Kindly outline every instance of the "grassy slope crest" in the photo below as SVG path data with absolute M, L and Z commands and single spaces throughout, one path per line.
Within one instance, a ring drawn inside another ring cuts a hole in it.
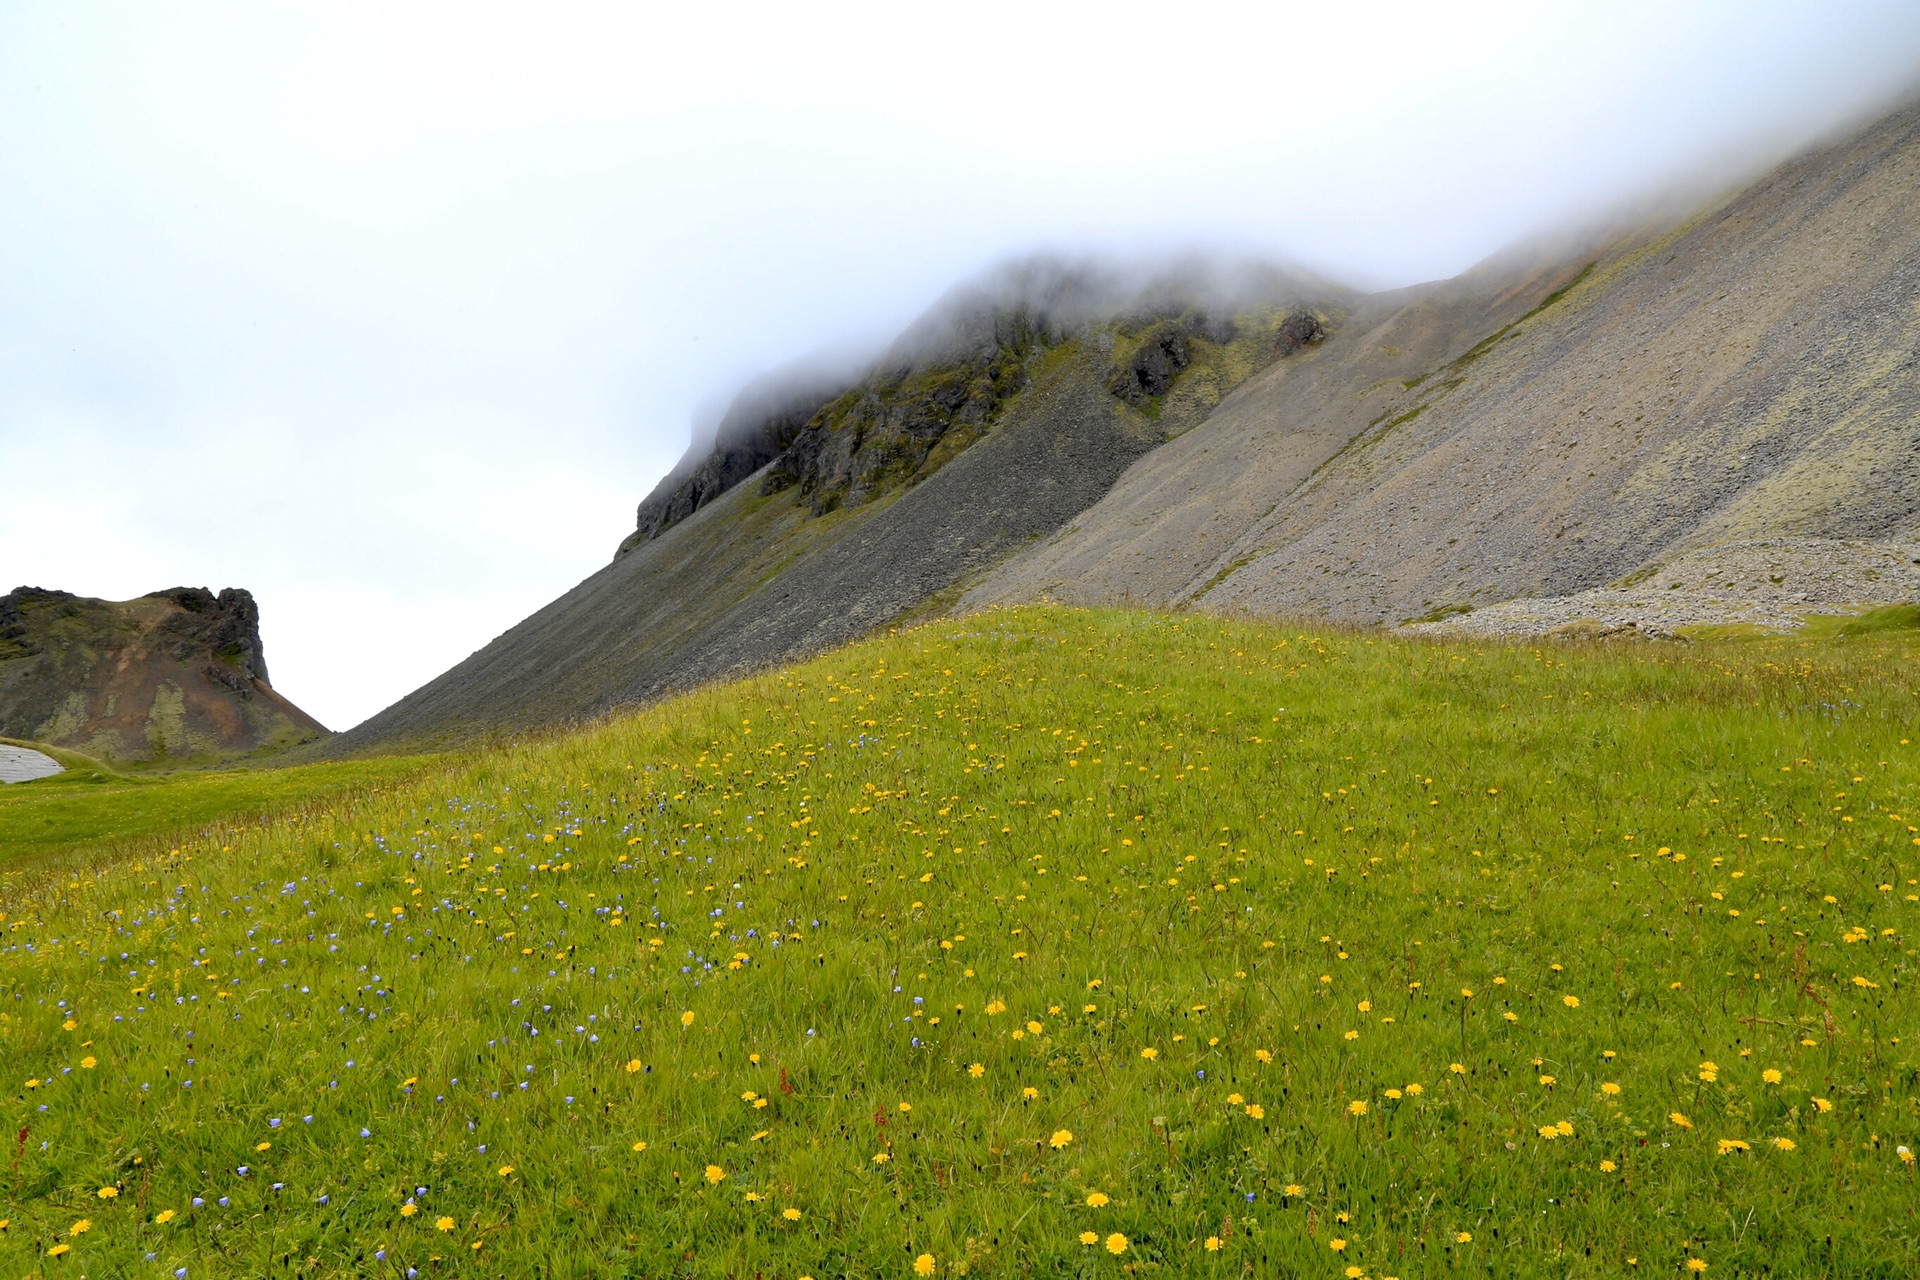
M 0 1256 L 8 1273 L 238 1273 L 550 1275 L 1285 1274 L 1601 1276 L 1629 1270 L 1892 1276 L 1920 1267 L 1907 1204 L 1920 1129 L 1908 935 L 1920 906 L 1913 633 L 1661 648 L 1456 646 L 1152 614 L 1046 608 L 928 624 L 554 740 L 498 752 L 286 822 L 73 871 L 0 871 L 0 1067 L 15 1150 Z

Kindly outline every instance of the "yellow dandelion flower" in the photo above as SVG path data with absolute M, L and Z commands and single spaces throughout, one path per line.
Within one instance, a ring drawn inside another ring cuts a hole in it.
M 1782 1073 L 1777 1069 L 1769 1068 L 1762 1071 L 1762 1081 L 1768 1084 L 1778 1084 L 1782 1082 L 1783 1078 Z
M 77 1236 L 90 1230 L 92 1225 L 90 1219 L 83 1218 L 75 1222 L 69 1229 L 68 1234 Z
M 646 1150 L 648 1144 L 644 1141 L 638 1141 L 632 1145 L 632 1151 L 639 1152 Z
M 1599 1162 L 1598 1168 L 1602 1173 L 1611 1173 L 1616 1172 L 1618 1167 L 1616 1163 L 1610 1159 L 1604 1159 Z
M 514 1172 L 514 1166 L 508 1164 L 500 1167 L 498 1171 L 499 1176 L 506 1177 Z
M 680 1020 L 683 1027 L 691 1027 L 695 1020 L 695 1013 L 690 1010 L 682 1013 Z
M 1273 1060 L 1273 1055 L 1269 1050 L 1263 1049 L 1257 1049 L 1254 1054 L 1256 1060 L 1264 1064 L 1270 1064 Z
M 1157 1059 L 1159 1052 L 1156 1048 L 1149 1047 L 1141 1049 L 1141 1058 L 1151 1061 Z
M 1088 1206 L 1096 1208 L 1103 1207 L 1110 1203 L 1109 1197 L 1105 1193 L 1094 1191 L 1086 1195 L 1085 1202 Z
M 799 1209 L 792 1207 L 788 1207 L 782 1211 L 782 1217 L 789 1221 L 799 1221 L 803 1215 Z
M 271 1142 L 263 1141 L 256 1144 L 255 1148 L 256 1152 L 264 1152 L 271 1148 Z
M 1110 1254 L 1117 1256 L 1125 1252 L 1129 1245 L 1129 1239 L 1123 1234 L 1116 1232 L 1106 1236 L 1105 1247 Z
M 983 1064 L 977 1062 L 970 1065 L 968 1072 L 971 1077 L 978 1078 L 984 1075 L 986 1070 Z
M 717 1185 L 727 1176 L 724 1170 L 718 1165 L 710 1164 L 705 1167 L 704 1176 L 708 1183 Z
M 401 1206 L 400 1211 L 401 1216 L 408 1218 L 415 1216 L 418 1212 L 418 1205 L 411 1200 Z
M 1688 1271 L 1697 1274 L 1703 1272 L 1708 1269 L 1708 1264 L 1703 1260 L 1696 1257 L 1690 1257 L 1686 1264 Z
M 1789 1138 L 1782 1136 L 1771 1139 L 1771 1145 L 1777 1149 L 1783 1151 L 1793 1151 L 1797 1145 Z
M 1833 1104 L 1827 1099 L 1819 1097 L 1813 1097 L 1811 1101 L 1818 1112 L 1823 1113 L 1831 1112 L 1833 1109 Z
M 1669 1112 L 1669 1121 L 1677 1127 L 1690 1130 L 1693 1126 L 1689 1118 L 1677 1111 Z
M 642 1068 L 643 1065 L 640 1059 L 635 1058 L 628 1061 L 624 1069 L 629 1073 L 638 1073 Z
M 1718 1155 L 1729 1155 L 1747 1151 L 1751 1148 L 1747 1142 L 1736 1139 L 1723 1139 L 1717 1141 Z
M 1334 1237 L 1329 1242 L 1329 1246 L 1332 1251 L 1337 1252 L 1343 1252 L 1347 1247 L 1347 1242 L 1344 1238 Z
M 929 1253 L 923 1253 L 916 1258 L 914 1264 L 914 1270 L 917 1275 L 926 1276 L 934 1274 L 936 1267 L 935 1257 Z
M 1467 1244 L 1472 1242 L 1473 1238 L 1471 1233 L 1464 1231 L 1456 1232 L 1455 1239 L 1456 1244 Z
M 1203 1247 L 1209 1252 L 1218 1252 L 1222 1246 L 1220 1239 L 1216 1236 L 1209 1236 L 1205 1241 Z
M 1228 1105 L 1237 1106 L 1244 1104 L 1244 1099 L 1242 1095 L 1237 1092 L 1229 1094 L 1227 1098 Z
M 110 1185 L 99 1188 L 96 1194 L 98 1198 L 105 1200 L 116 1198 L 119 1194 L 119 1189 L 115 1186 Z
M 61 1256 L 70 1250 L 70 1245 L 63 1243 L 57 1243 L 48 1249 L 48 1255 L 55 1257 Z
M 1049 1140 L 1049 1145 L 1056 1150 L 1064 1148 L 1073 1142 L 1074 1136 L 1071 1131 L 1064 1129 L 1059 1129 L 1052 1134 Z
M 436 1220 L 435 1225 L 436 1229 L 442 1232 L 451 1232 L 455 1226 L 455 1222 L 453 1218 L 449 1216 L 442 1216 Z
M 97 1065 L 97 1058 L 89 1054 L 81 1060 L 80 1065 L 83 1069 L 94 1069 Z
M 177 1216 L 175 1210 L 171 1209 L 166 1209 L 157 1214 L 154 1219 L 155 1224 L 164 1225 L 170 1222 Z
M 1424 1088 L 1419 1082 L 1414 1082 L 1408 1084 L 1405 1088 L 1405 1093 L 1410 1096 L 1418 1096 L 1424 1093 Z
M 1039 1095 L 1037 1088 L 1032 1086 L 1027 1086 L 1022 1088 L 1022 1095 L 1024 1099 L 1029 1100 L 1037 1099 Z
M 872 1162 L 876 1164 L 884 1164 L 890 1162 L 890 1153 L 882 1152 L 876 1154 L 873 1158 Z
M 1080 1242 L 1084 1245 L 1090 1246 L 1096 1244 L 1099 1238 L 1095 1232 L 1089 1230 L 1080 1233 L 1079 1238 Z
M 1029 1021 L 1026 1025 L 1026 1029 L 1030 1034 L 1038 1036 L 1043 1033 L 1043 1025 L 1037 1021 Z
M 1605 1082 L 1600 1087 L 1602 1093 L 1611 1096 L 1618 1096 L 1622 1092 L 1621 1087 L 1618 1083 L 1612 1082 Z
M 1264 1108 L 1258 1103 L 1246 1105 L 1245 1114 L 1250 1118 L 1257 1121 L 1264 1119 Z
M 1367 1101 L 1355 1099 L 1349 1102 L 1346 1108 L 1347 1114 L 1356 1117 L 1367 1115 L 1369 1107 Z
M 1451 1074 L 1462 1075 L 1466 1074 L 1466 1069 L 1462 1063 L 1454 1062 L 1449 1065 L 1449 1071 Z
M 1573 995 L 1567 995 L 1562 997 L 1562 1001 L 1565 1006 L 1569 1008 L 1577 1008 L 1581 1005 L 1578 997 Z

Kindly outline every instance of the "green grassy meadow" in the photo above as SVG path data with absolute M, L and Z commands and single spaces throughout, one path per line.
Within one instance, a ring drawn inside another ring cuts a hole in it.
M 1917 1275 L 1920 1039 L 1907 934 L 1920 910 L 1920 646 L 1913 632 L 1671 645 L 1505 646 L 1428 643 L 1190 617 L 1035 608 L 928 624 L 569 736 L 465 760 L 365 786 L 231 833 L 68 865 L 0 868 L 0 1076 L 6 1083 L 0 1272 L 21 1276 L 1386 1276 Z M 92 840 L 117 835 L 110 810 L 71 816 Z
M 217 828 L 229 829 L 295 808 L 313 808 L 344 796 L 411 779 L 432 764 L 428 757 L 391 757 L 352 762 L 167 773 L 122 773 L 76 753 L 52 750 L 68 772 L 32 782 L 0 787 L 0 874 L 53 855 L 76 855 L 84 859 L 137 850 L 158 840 L 182 839 Z

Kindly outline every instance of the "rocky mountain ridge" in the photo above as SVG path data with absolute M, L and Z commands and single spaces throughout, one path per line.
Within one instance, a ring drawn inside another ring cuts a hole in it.
M 1136 286 L 1086 265 L 1036 260 L 1007 267 L 996 277 L 943 301 L 865 372 L 837 381 L 814 375 L 764 379 L 742 391 L 719 424 L 711 446 L 698 443 L 639 505 L 635 531 L 621 544 L 620 555 L 664 532 L 752 475 L 763 497 L 793 488 L 817 517 L 842 506 L 859 506 L 922 480 L 985 434 L 1051 351 L 1090 335 L 1114 358 L 1108 386 L 1113 395 L 1156 419 L 1162 400 L 1203 349 L 1228 348 L 1244 336 L 1235 309 L 1245 310 L 1257 331 L 1255 360 L 1283 357 L 1326 337 L 1326 315 L 1299 306 L 1277 316 L 1261 298 L 1294 283 L 1268 271 L 1229 293 L 1212 281 L 1170 274 Z
M 1792 572 L 1799 613 L 1857 608 L 1905 590 L 1880 563 L 1920 535 L 1920 107 L 1907 107 L 1840 143 L 1804 155 L 1687 219 L 1549 252 L 1504 254 L 1454 279 L 1371 296 L 1270 271 L 1252 288 L 1123 288 L 1053 264 L 1025 264 L 998 286 L 961 289 L 864 371 L 848 378 L 778 379 L 747 389 L 721 424 L 645 502 L 615 562 L 450 671 L 340 739 L 337 749 L 428 743 L 575 720 L 810 652 L 902 620 L 1041 599 L 1230 611 L 1389 628 L 1461 621 L 1483 610 L 1495 634 L 1552 630 L 1628 586 L 1723 547 L 1742 568 L 1703 598 L 1728 616 L 1786 618 L 1778 591 L 1747 610 L 1719 587 L 1749 579 L 1772 553 L 1825 569 Z

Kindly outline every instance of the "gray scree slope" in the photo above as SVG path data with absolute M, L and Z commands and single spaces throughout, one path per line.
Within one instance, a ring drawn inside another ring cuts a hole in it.
M 964 598 L 963 607 L 1053 597 L 1390 624 L 1519 597 L 1551 597 L 1589 590 L 1704 545 L 1785 537 L 1859 541 L 1912 536 L 1920 516 L 1920 109 L 1910 107 L 1841 145 L 1801 158 L 1673 231 L 1609 247 L 1579 276 L 1574 261 L 1535 283 L 1578 279 L 1564 296 L 1502 333 L 1499 326 L 1531 306 L 1532 289 L 1501 293 L 1497 267 L 1416 296 L 1387 315 L 1364 303 L 1337 338 L 1297 366 L 1279 366 L 1247 386 L 1203 426 L 1143 459 L 1065 533 L 990 573 Z

